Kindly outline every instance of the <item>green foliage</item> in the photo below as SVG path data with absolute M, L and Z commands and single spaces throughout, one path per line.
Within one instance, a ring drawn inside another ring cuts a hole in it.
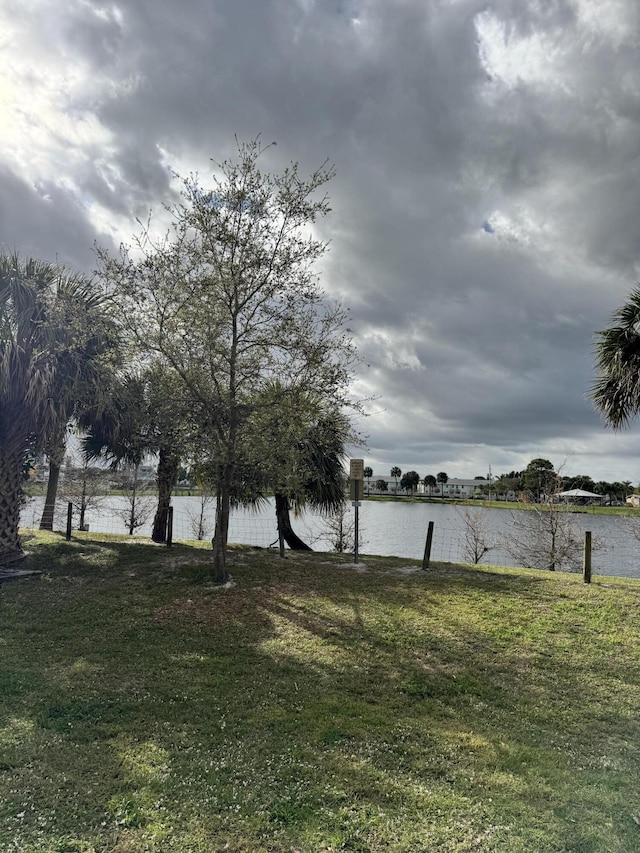
M 400 484 L 401 488 L 411 492 L 413 494 L 418 485 L 420 481 L 420 478 L 418 473 L 414 471 L 409 471 L 404 474 L 401 479 Z
M 334 170 L 325 164 L 304 179 L 295 163 L 276 174 L 261 169 L 271 150 L 257 139 L 238 146 L 237 158 L 220 163 L 208 189 L 200 185 L 193 176 L 183 181 L 181 202 L 171 208 L 174 230 L 158 242 L 147 228 L 136 242 L 143 259 L 134 261 L 126 247 L 118 259 L 101 252 L 102 272 L 127 330 L 143 351 L 169 365 L 180 379 L 199 426 L 199 440 L 193 454 L 208 461 L 208 478 L 216 485 L 217 503 L 213 574 L 218 581 L 226 579 L 226 542 L 231 502 L 243 491 L 255 436 L 252 431 L 260 404 L 275 378 L 286 376 L 292 392 L 290 404 L 303 387 L 337 413 L 348 401 L 348 388 L 356 357 L 345 323 L 345 309 L 325 299 L 313 268 L 327 247 L 309 233 L 314 222 L 329 211 L 328 200 L 322 193 Z M 256 479 L 269 481 L 274 466 L 266 459 Z
M 21 260 L 18 255 L 0 254 L 0 560 L 21 554 L 18 521 L 24 463 L 28 453 L 50 452 L 52 446 L 63 445 L 68 422 L 81 408 L 98 395 L 104 361 L 108 361 L 116 343 L 113 327 L 105 315 L 102 296 L 93 282 L 81 276 L 71 274 L 59 266 L 32 259 Z
M 597 378 L 591 389 L 591 399 L 604 418 L 607 425 L 619 430 L 627 426 L 640 410 L 640 386 L 638 380 L 640 373 L 640 287 L 635 287 L 631 292 L 626 303 L 611 316 L 613 326 L 598 332 L 595 351 Z
M 523 488 L 528 491 L 530 498 L 539 503 L 556 492 L 558 481 L 558 476 L 555 471 L 553 465 L 549 460 L 541 458 L 536 458 L 531 461 L 523 473 L 522 478 Z

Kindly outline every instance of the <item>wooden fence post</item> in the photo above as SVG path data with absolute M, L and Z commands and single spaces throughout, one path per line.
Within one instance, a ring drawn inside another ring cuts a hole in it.
M 422 563 L 422 570 L 425 570 L 429 567 L 432 543 L 434 526 L 434 522 L 429 520 L 428 525 L 427 536 L 425 546 L 424 555 Z
M 73 506 L 71 502 L 69 502 L 67 508 L 66 536 L 66 541 L 71 541 L 72 522 Z
M 583 558 L 583 577 L 584 583 L 591 583 L 591 571 L 592 565 L 591 561 L 592 555 L 592 543 L 591 538 L 592 536 L 591 531 L 585 531 L 584 555 Z

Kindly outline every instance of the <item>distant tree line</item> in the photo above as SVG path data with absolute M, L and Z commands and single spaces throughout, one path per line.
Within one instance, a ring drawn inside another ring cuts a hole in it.
M 522 471 L 511 471 L 491 479 L 477 475 L 473 479 L 478 481 L 477 493 L 492 498 L 513 494 L 516 500 L 529 503 L 544 502 L 550 496 L 559 492 L 579 489 L 616 500 L 623 501 L 633 489 L 631 481 L 595 481 L 588 475 L 575 475 L 569 476 L 555 470 L 551 461 L 541 458 L 534 458 Z M 444 485 L 450 480 L 446 472 L 440 472 L 436 475 L 425 475 L 422 479 L 416 471 L 410 471 L 403 474 L 399 467 L 393 466 L 390 472 L 396 483 L 396 492 L 398 479 L 401 490 L 414 495 L 419 484 L 423 484 L 425 494 L 444 496 Z M 374 485 L 377 492 L 388 492 L 388 484 L 386 480 L 378 479 Z M 369 484 L 373 474 L 372 468 L 365 467 L 364 474 Z

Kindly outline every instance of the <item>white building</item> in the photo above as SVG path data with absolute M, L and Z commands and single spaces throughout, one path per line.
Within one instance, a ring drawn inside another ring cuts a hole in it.
M 486 499 L 495 499 L 512 501 L 516 499 L 515 493 L 511 491 L 505 495 L 501 494 L 496 496 L 488 492 L 489 481 L 485 480 L 452 478 L 443 484 L 439 483 L 431 488 L 425 487 L 421 479 L 416 489 L 416 494 L 428 497 L 443 497 L 451 500 Z M 396 478 L 386 475 L 373 474 L 371 478 L 364 480 L 364 495 L 370 494 L 375 495 L 408 495 L 410 492 L 400 487 L 401 477 L 397 478 L 397 492 L 396 488 Z M 376 484 L 380 481 L 384 481 L 387 486 L 386 490 L 378 489 Z
M 485 480 L 451 478 L 444 484 L 439 483 L 433 487 L 425 487 L 421 481 L 418 487 L 418 493 L 430 496 L 440 496 L 453 499 L 468 499 L 474 497 L 483 497 L 488 499 L 489 495 L 487 490 L 489 483 Z

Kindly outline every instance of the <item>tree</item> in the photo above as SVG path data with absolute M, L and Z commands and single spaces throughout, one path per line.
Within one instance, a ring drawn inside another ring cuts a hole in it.
M 576 525 L 573 513 L 560 504 L 552 502 L 549 496 L 545 505 L 531 510 L 512 512 L 512 521 L 514 533 L 505 539 L 503 547 L 517 564 L 527 567 L 554 571 L 558 569 L 578 572 L 581 566 L 582 540 Z M 597 543 L 592 540 L 592 547 L 597 547 Z
M 616 430 L 627 427 L 640 410 L 640 284 L 632 290 L 626 302 L 611 315 L 612 326 L 597 333 L 596 349 L 595 347 L 597 378 L 591 389 L 591 399 L 604 418 L 606 425 Z
M 264 147 L 258 139 L 239 145 L 237 158 L 219 163 L 210 189 L 201 187 L 193 176 L 183 181 L 181 202 L 169 209 L 174 219 L 171 233 L 156 241 L 147 226 L 135 245 L 140 258 L 135 260 L 126 246 L 116 259 L 100 251 L 102 273 L 122 319 L 142 350 L 160 357 L 176 371 L 201 422 L 199 426 L 216 488 L 216 520 L 213 541 L 212 580 L 225 582 L 228 526 L 233 494 L 240 487 L 237 476 L 255 408 L 266 385 L 276 376 L 288 375 L 293 387 L 310 387 L 338 411 L 347 401 L 351 372 L 357 358 L 346 328 L 346 314 L 342 306 L 326 302 L 312 267 L 327 246 L 306 232 L 329 210 L 326 196 L 315 197 L 334 173 L 325 163 L 305 180 L 294 163 L 277 175 L 262 171 L 259 162 L 271 146 Z
M 177 482 L 180 460 L 186 453 L 190 437 L 195 428 L 192 422 L 192 413 L 185 400 L 182 383 L 171 369 L 156 361 L 137 372 L 113 373 L 104 379 L 109 392 L 106 401 L 101 405 L 86 409 L 80 417 L 80 423 L 88 431 L 83 443 L 89 458 L 105 457 L 115 470 L 122 462 L 138 467 L 146 456 L 152 455 L 158 458 L 156 481 L 158 490 L 158 499 L 154 517 L 151 537 L 154 542 L 165 542 L 168 512 L 172 493 Z
M 463 536 L 462 543 L 463 551 L 468 561 L 475 564 L 480 563 L 483 556 L 496 546 L 490 541 L 488 529 L 489 525 L 489 515 L 487 510 L 479 509 L 471 511 L 464 509 L 460 515 L 463 526 Z
M 367 494 L 369 494 L 370 488 L 370 480 L 373 475 L 373 471 L 371 467 L 365 465 L 363 472 L 364 476 L 367 481 Z
M 279 532 L 292 550 L 312 550 L 293 530 L 289 510 L 302 511 L 308 506 L 326 514 L 339 513 L 343 508 L 346 497 L 346 482 L 344 465 L 345 443 L 356 444 L 360 441 L 352 430 L 348 417 L 343 413 L 331 410 L 317 393 L 307 388 L 294 389 L 289 383 L 275 380 L 265 388 L 263 398 L 254 401 L 254 413 L 245 435 L 245 468 L 256 481 L 256 493 L 273 493 Z M 253 499 L 249 489 L 247 493 L 249 501 Z
M 65 471 L 65 475 L 59 491 L 62 498 L 73 506 L 79 515 L 79 530 L 87 530 L 86 515 L 88 510 L 97 508 L 104 500 L 107 488 L 106 471 L 102 468 L 91 466 L 87 460 L 83 459 L 80 465 L 70 467 L 69 472 Z
M 148 490 L 140 480 L 139 475 L 139 464 L 125 466 L 124 476 L 120 483 L 120 487 L 124 493 L 126 504 L 125 508 L 115 511 L 122 520 L 127 528 L 128 535 L 132 536 L 135 531 L 146 523 L 152 514 L 154 501 L 149 495 Z
M 494 484 L 496 495 L 503 495 L 506 500 L 508 495 L 512 491 L 516 496 L 523 491 L 522 477 L 520 472 L 513 471 L 506 474 L 502 474 L 494 482 Z
M 388 485 L 386 480 L 382 479 L 378 479 L 375 484 L 376 491 L 381 492 L 388 492 Z
M 444 496 L 444 486 L 448 481 L 448 475 L 444 472 L 439 472 L 436 476 L 436 482 L 441 485 L 441 495 Z
M 24 462 L 28 454 L 45 451 L 67 423 L 70 409 L 79 394 L 81 384 L 90 383 L 92 374 L 90 367 L 105 345 L 99 330 L 92 323 L 100 311 L 100 297 L 91 279 L 69 273 L 59 266 L 33 259 L 20 260 L 17 254 L 8 255 L 0 254 L 0 562 L 22 556 L 23 552 L 18 531 Z
M 394 477 L 395 485 L 394 490 L 397 495 L 398 488 L 398 478 L 401 476 L 402 472 L 400 468 L 396 466 L 392 467 L 390 472 L 390 476 Z
M 557 475 L 552 464 L 549 460 L 541 458 L 536 458 L 531 461 L 523 473 L 523 487 L 535 501 L 537 503 L 541 503 L 543 499 L 548 497 L 554 493 L 557 481 Z
M 354 516 L 345 503 L 341 508 L 327 514 L 324 521 L 324 533 L 326 538 L 328 538 L 334 551 L 338 553 L 344 553 L 350 551 L 355 551 L 355 521 Z M 358 545 L 361 546 L 363 542 L 362 532 L 362 528 L 359 526 L 358 537 Z
M 410 471 L 405 473 L 402 477 L 400 484 L 401 488 L 410 491 L 413 496 L 416 488 L 420 482 L 420 478 L 418 473 L 414 471 Z
M 429 495 L 431 495 L 433 490 L 437 485 L 437 481 L 435 476 L 431 475 L 426 475 L 423 480 L 423 484 L 426 492 L 427 487 L 429 490 Z

